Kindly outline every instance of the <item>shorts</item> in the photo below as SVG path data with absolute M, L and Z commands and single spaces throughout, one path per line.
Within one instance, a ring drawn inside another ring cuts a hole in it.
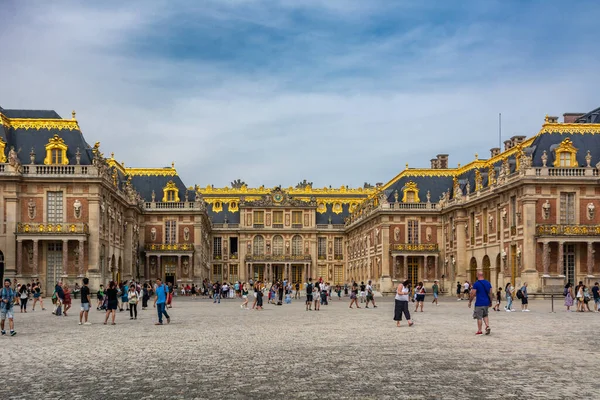
M 433 293 L 433 295 L 434 299 L 438 299 L 438 293 Z
M 34 293 L 33 298 L 38 298 L 42 295 L 41 294 L 37 293 Z
M 247 299 L 248 296 L 246 295 L 242 295 L 242 298 Z
M 116 310 L 118 305 L 118 303 L 114 301 L 109 301 L 107 304 L 107 311 L 110 310 Z
M 522 305 L 524 305 L 528 304 L 528 298 L 526 297 L 522 297 L 521 300 Z
M 90 304 L 88 303 L 82 303 L 81 306 L 81 311 L 89 311 L 90 307 Z
M 600 298 L 595 298 L 594 301 L 596 304 L 600 304 Z
M 97 297 L 98 301 L 103 301 L 103 299 L 104 297 L 100 295 L 98 296 Z
M 4 306 L 0 308 L 0 319 L 3 321 L 8 318 L 9 319 L 13 319 L 14 317 L 14 308 L 11 304 L 11 307 L 7 309 Z
M 416 297 L 416 301 L 419 302 L 423 302 L 425 298 L 425 295 L 423 294 L 417 294 Z
M 360 294 L 361 297 L 365 297 L 365 292 L 363 291 L 361 291 Z
M 308 296 L 307 294 L 306 302 L 309 303 L 313 301 L 313 296 L 314 295 L 310 294 Z
M 371 294 L 367 294 L 367 297 L 366 295 L 367 300 L 372 301 L 373 299 L 373 295 Z
M 474 319 L 480 320 L 486 317 L 488 317 L 489 313 L 489 310 L 487 306 L 475 306 L 473 314 Z
M 351 299 L 356 299 L 357 297 L 355 293 L 352 293 L 350 296 Z

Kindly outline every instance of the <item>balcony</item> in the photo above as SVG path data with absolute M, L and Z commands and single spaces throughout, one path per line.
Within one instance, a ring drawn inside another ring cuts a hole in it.
M 311 255 L 248 255 L 244 258 L 246 262 L 295 262 L 293 261 L 310 262 L 311 260 Z
M 201 203 L 191 202 L 145 202 L 145 211 L 156 211 L 171 210 L 178 211 L 176 210 L 189 211 L 201 211 Z
M 433 253 L 439 251 L 438 244 L 395 244 L 390 246 L 391 252 L 395 252 L 412 253 L 410 252 L 418 253 L 429 252 Z
M 32 223 L 18 223 L 17 225 L 16 234 L 35 235 L 74 235 L 89 234 L 89 228 L 87 223 L 58 223 L 54 224 Z
M 272 227 L 278 229 L 282 229 L 284 227 L 283 223 L 273 223 Z
M 547 236 L 563 236 L 578 237 L 585 236 L 600 236 L 600 225 L 576 225 L 557 224 L 553 225 L 536 225 L 536 233 L 538 237 Z
M 191 243 L 183 243 L 181 244 L 146 244 L 144 247 L 146 252 L 194 252 L 194 245 Z
M 292 226 L 293 229 L 301 229 L 303 226 L 303 224 L 299 223 L 293 223 Z
M 327 229 L 333 229 L 342 230 L 346 227 L 345 226 L 344 224 L 317 224 L 317 228 L 318 230 Z

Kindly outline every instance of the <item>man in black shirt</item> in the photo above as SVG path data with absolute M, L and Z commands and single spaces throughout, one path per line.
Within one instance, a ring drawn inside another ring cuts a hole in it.
M 83 280 L 83 285 L 80 290 L 81 296 L 81 307 L 79 325 L 82 325 L 82 320 L 84 320 L 83 325 L 92 325 L 88 320 L 88 316 L 91 302 L 90 295 L 90 290 L 88 286 L 89 280 L 86 276 Z
M 56 305 L 55 311 L 54 309 L 53 314 L 57 315 L 61 315 L 62 314 L 61 309 L 62 305 L 64 302 L 64 292 L 62 286 L 63 286 L 63 282 L 62 281 L 58 281 L 56 286 L 55 287 L 56 302 L 55 307 Z

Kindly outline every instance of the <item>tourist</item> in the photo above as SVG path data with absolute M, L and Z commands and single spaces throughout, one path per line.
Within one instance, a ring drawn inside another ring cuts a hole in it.
M 507 303 L 505 307 L 506 312 L 511 312 L 515 311 L 512 307 L 513 301 L 514 287 L 511 282 L 508 282 L 505 287 L 505 295 Z
M 458 280 L 456 288 L 457 300 L 457 301 L 461 301 L 462 299 L 461 294 L 462 290 L 462 286 L 460 282 Z
M 314 311 L 320 311 L 321 297 L 321 282 L 318 282 L 320 283 L 314 285 L 313 289 L 313 293 Z
M 104 299 L 104 287 L 102 284 L 99 286 L 99 290 L 97 292 L 97 310 L 101 310 L 101 307 L 103 307 Z
M 409 303 L 410 284 L 409 280 L 405 280 L 404 282 L 398 285 L 395 297 L 394 315 L 394 319 L 397 323 L 397 327 L 401 327 L 402 316 L 404 315 L 409 327 L 413 326 L 414 322 L 412 321 L 410 316 L 408 303 Z
M 43 300 L 41 296 L 41 289 L 40 285 L 36 283 L 33 287 L 33 298 L 32 311 L 35 311 L 35 306 L 39 301 L 41 308 L 42 306 L 42 310 L 46 310 L 45 309 L 43 305 Z
M 348 297 L 348 285 L 346 282 L 344 285 L 344 296 L 347 297 Z
M 67 312 L 71 307 L 72 304 L 71 293 L 70 287 L 66 284 L 63 286 L 64 296 L 63 305 L 64 307 L 63 314 L 66 318 Z
M 20 296 L 19 296 L 21 288 L 22 285 L 19 283 L 17 283 L 17 279 L 15 277 L 15 281 L 14 285 L 15 289 L 14 290 L 17 295 L 17 296 L 14 303 L 15 305 L 20 306 Z
M 294 297 L 295 299 L 300 298 L 300 283 L 298 282 L 296 282 L 295 286 L 295 290 Z
M 426 293 L 423 282 L 419 282 L 416 288 L 415 289 L 415 296 L 416 304 L 414 313 L 415 312 L 416 313 L 420 305 L 420 311 L 423 312 L 423 309 L 425 297 L 425 293 Z
M 322 283 L 319 285 L 320 295 L 320 305 L 328 305 L 328 295 L 329 287 L 328 283 L 324 282 L 326 283 Z
M 163 284 L 160 278 L 156 278 L 156 287 L 155 292 L 156 294 L 153 307 L 157 309 L 158 317 L 158 322 L 155 323 L 155 325 L 163 325 L 163 314 L 166 318 L 167 324 L 171 323 L 170 322 L 170 317 L 166 310 L 167 303 L 167 299 L 169 292 L 169 288 L 167 285 Z
M 4 281 L 4 286 L 2 289 L 0 298 L 2 303 L 0 309 L 0 327 L 2 335 L 6 335 L 5 326 L 5 320 L 8 319 L 9 323 L 10 336 L 15 336 L 16 332 L 14 329 L 14 304 L 18 296 L 16 291 L 11 288 L 11 281 L 7 277 Z
M 571 312 L 573 310 L 569 309 L 573 306 L 574 300 L 572 284 L 569 281 L 565 286 L 563 294 L 564 294 L 565 298 L 564 305 L 566 306 L 566 310 L 567 312 Z
M 349 307 L 349 308 L 353 308 L 352 305 L 355 304 L 356 304 L 356 308 L 360 308 L 358 301 L 358 287 L 356 283 L 357 282 L 353 282 L 351 289 L 351 292 L 350 297 L 351 301 Z
M 527 288 L 528 284 L 524 281 L 523 285 L 520 290 L 521 292 L 521 304 L 522 312 L 529 312 L 528 305 L 528 297 Z
M 360 288 L 360 303 L 364 303 L 366 300 L 366 286 L 363 281 L 361 281 Z
M 26 308 L 29 296 L 28 290 L 27 286 L 23 284 L 20 288 L 18 293 L 20 300 L 20 312 L 23 313 L 27 313 L 27 309 Z
M 236 299 L 237 298 L 241 298 L 241 289 L 240 282 L 238 281 L 236 281 L 234 285 L 234 290 Z
M 133 319 L 137 320 L 137 306 L 139 298 L 139 293 L 138 293 L 136 285 L 131 285 L 129 286 L 128 297 L 130 316 L 130 320 L 134 320 Z
M 600 289 L 598 281 L 597 283 L 596 281 L 592 289 L 593 298 L 595 306 L 595 311 L 598 312 L 600 311 Z
M 218 280 L 213 286 L 213 299 L 214 299 L 213 303 L 217 303 L 217 300 L 220 305 L 221 293 L 221 286 Z
M 589 292 L 589 288 L 585 285 L 583 286 L 584 304 L 585 308 L 590 312 L 592 311 L 589 307 L 589 302 L 591 299 L 591 297 Z M 584 309 L 583 311 L 585 311 Z
M 338 285 L 340 284 L 336 285 L 336 291 L 338 298 L 339 301 L 341 301 L 341 295 L 342 289 L 340 285 Z
M 469 299 L 469 307 L 470 309 L 474 297 L 475 299 L 475 305 L 473 314 L 475 319 L 477 319 L 477 325 L 478 329 L 476 335 L 482 335 L 482 319 L 485 324 L 485 334 L 489 335 L 491 331 L 489 320 L 489 308 L 492 304 L 492 297 L 493 293 L 491 283 L 484 279 L 483 272 L 477 272 L 477 276 L 478 280 L 473 284 Z
M 120 297 L 121 306 L 120 308 L 120 312 L 124 311 L 123 307 L 125 304 L 125 311 L 129 311 L 129 304 L 128 300 L 129 284 L 128 286 L 126 281 L 121 284 Z
M 54 301 L 55 307 L 54 311 L 52 313 L 57 316 L 61 316 L 62 314 L 62 304 L 64 300 L 64 294 L 63 285 L 62 281 L 58 281 L 55 287 L 54 293 L 52 297 Z
M 497 289 L 496 296 L 496 301 L 493 309 L 498 312 L 500 311 L 501 299 L 502 295 L 502 291 L 500 287 Z
M 583 296 L 584 298 L 583 291 L 583 283 L 581 280 L 575 288 L 574 292 L 576 296 L 577 302 L 577 312 L 583 312 Z
M 463 297 L 468 300 L 470 298 L 471 286 L 469 281 L 465 281 L 464 285 L 463 286 Z
M 367 285 L 366 288 L 366 293 L 367 291 L 366 298 L 366 307 L 364 308 L 369 308 L 368 306 L 369 302 L 371 302 L 373 306 L 373 308 L 377 308 L 374 298 L 374 293 L 371 280 L 369 280 Z
M 105 292 L 106 300 L 106 311 L 104 325 L 107 325 L 108 319 L 112 314 L 112 325 L 116 325 L 115 320 L 116 311 L 118 307 L 119 298 L 117 285 L 114 281 L 110 281 L 108 287 Z
M 79 325 L 92 325 L 88 320 L 88 316 L 91 302 L 90 291 L 88 286 L 89 280 L 86 276 L 82 281 L 83 285 L 80 289 L 81 299 L 81 307 L 80 314 Z
M 142 310 L 148 309 L 147 308 L 148 306 L 149 294 L 150 287 L 149 283 L 145 282 L 142 289 Z
M 313 294 L 313 289 L 312 278 L 309 278 L 306 287 L 306 311 L 308 311 L 312 310 Z
M 435 280 L 433 285 L 432 288 L 433 297 L 432 304 L 436 304 L 436 306 L 439 306 L 438 299 L 439 293 L 439 289 L 438 280 Z
M 259 310 L 263 310 L 263 291 L 264 285 L 262 281 L 256 281 L 254 288 L 256 295 L 256 305 L 255 309 L 258 311 Z
M 246 309 L 248 309 L 248 287 L 245 282 L 242 285 L 241 294 L 242 300 L 243 298 L 243 303 L 241 304 L 241 308 Z
M 277 305 L 282 305 L 283 303 L 284 292 L 286 284 L 286 282 L 285 281 L 282 285 L 281 282 L 280 282 L 278 286 L 278 292 L 277 290 L 278 298 Z

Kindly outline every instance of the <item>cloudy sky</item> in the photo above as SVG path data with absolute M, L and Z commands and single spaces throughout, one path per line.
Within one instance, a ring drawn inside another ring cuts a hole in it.
M 498 113 L 502 113 L 503 140 L 515 134 L 531 136 L 539 130 L 545 114 L 586 111 L 600 106 L 600 53 L 598 49 L 600 3 L 592 1 L 510 1 L 248 0 L 68 1 L 0 0 L 0 105 L 5 108 L 53 109 L 66 118 L 74 108 L 88 142 L 101 141 L 103 151 L 135 167 L 175 165 L 186 184 L 225 186 L 238 177 L 252 186 L 294 185 L 305 178 L 319 187 L 387 182 L 408 164 L 412 167 L 429 167 L 429 160 L 439 153 L 449 153 L 451 166 L 470 161 L 477 152 L 483 159 L 498 142 Z

